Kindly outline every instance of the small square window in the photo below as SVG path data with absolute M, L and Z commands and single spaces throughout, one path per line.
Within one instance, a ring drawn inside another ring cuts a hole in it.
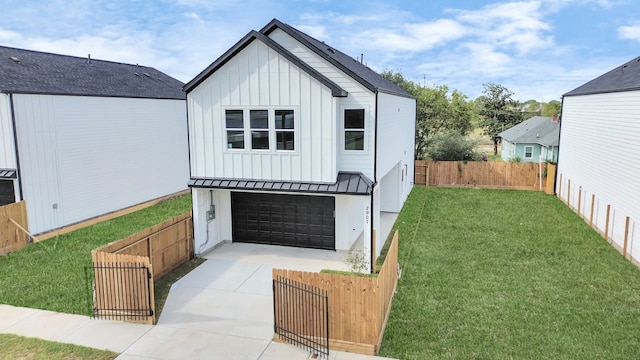
M 250 123 L 251 129 L 268 129 L 268 111 L 266 110 L 251 110 L 250 113 Z

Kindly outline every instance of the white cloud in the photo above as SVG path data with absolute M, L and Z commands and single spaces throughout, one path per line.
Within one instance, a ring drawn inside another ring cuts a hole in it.
M 622 26 L 618 27 L 617 32 L 618 32 L 618 36 L 622 39 L 630 40 L 634 40 L 640 42 L 640 23 L 637 23 L 633 25 Z
M 513 2 L 488 5 L 478 10 L 449 10 L 456 15 L 456 19 L 468 25 L 479 41 L 489 43 L 495 46 L 507 49 L 513 48 L 521 55 L 543 48 L 553 46 L 553 38 L 548 34 L 550 27 L 544 20 L 540 1 L 527 1 L 525 2 Z
M 386 29 L 366 30 L 354 35 L 351 39 L 352 44 L 365 44 L 368 49 L 376 49 L 381 52 L 389 53 L 404 52 L 414 53 L 427 51 L 437 46 L 459 39 L 464 36 L 466 29 L 457 22 L 449 19 L 441 19 L 430 22 L 405 24 L 399 27 L 391 29 Z

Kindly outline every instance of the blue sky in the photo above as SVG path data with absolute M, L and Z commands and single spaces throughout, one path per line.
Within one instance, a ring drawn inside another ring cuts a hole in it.
M 381 1 L 337 0 L 158 0 L 152 1 L 50 0 L 44 1 L 0 0 L 0 45 L 79 56 L 152 66 L 186 83 L 251 30 L 258 30 L 275 17 L 355 57 L 364 56 L 364 62 L 377 72 L 387 69 L 401 72 L 406 78 L 429 85 L 445 85 L 460 90 L 472 99 L 480 95 L 485 83 L 499 83 L 514 91 L 516 99 L 546 101 L 560 99 L 561 95 L 615 67 L 640 55 L 640 4 L 635 0 L 442 1 L 414 0 Z

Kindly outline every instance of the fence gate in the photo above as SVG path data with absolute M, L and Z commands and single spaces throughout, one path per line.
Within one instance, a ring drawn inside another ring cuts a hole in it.
M 277 276 L 273 281 L 274 325 L 274 332 L 283 340 L 320 356 L 329 357 L 329 327 L 328 296 L 327 291 L 294 281 L 285 277 Z
M 92 268 L 94 273 L 92 284 L 93 296 L 93 317 L 99 319 L 105 319 L 146 323 L 153 324 L 155 319 L 154 312 L 153 277 L 149 264 L 135 263 L 94 263 Z M 87 280 L 91 282 L 91 278 L 87 267 Z

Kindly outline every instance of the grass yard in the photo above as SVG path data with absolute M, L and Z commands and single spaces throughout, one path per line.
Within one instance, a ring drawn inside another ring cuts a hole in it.
M 191 196 L 183 196 L 148 208 L 46 240 L 29 246 L 19 251 L 0 258 L 0 303 L 74 314 L 91 315 L 91 296 L 85 277 L 85 266 L 91 266 L 91 250 L 139 231 L 153 225 L 190 210 L 191 206 Z
M 539 192 L 415 187 L 396 223 L 400 231 L 399 256 L 403 270 L 379 355 L 407 359 L 504 359 L 508 358 L 563 359 L 640 359 L 640 270 L 627 261 L 574 213 L 556 198 Z
M 100 360 L 111 360 L 116 358 L 118 354 L 113 352 L 74 345 L 47 341 L 35 338 L 29 338 L 8 334 L 0 334 L 0 360 L 31 359 L 64 360 L 81 360 L 85 359 Z

